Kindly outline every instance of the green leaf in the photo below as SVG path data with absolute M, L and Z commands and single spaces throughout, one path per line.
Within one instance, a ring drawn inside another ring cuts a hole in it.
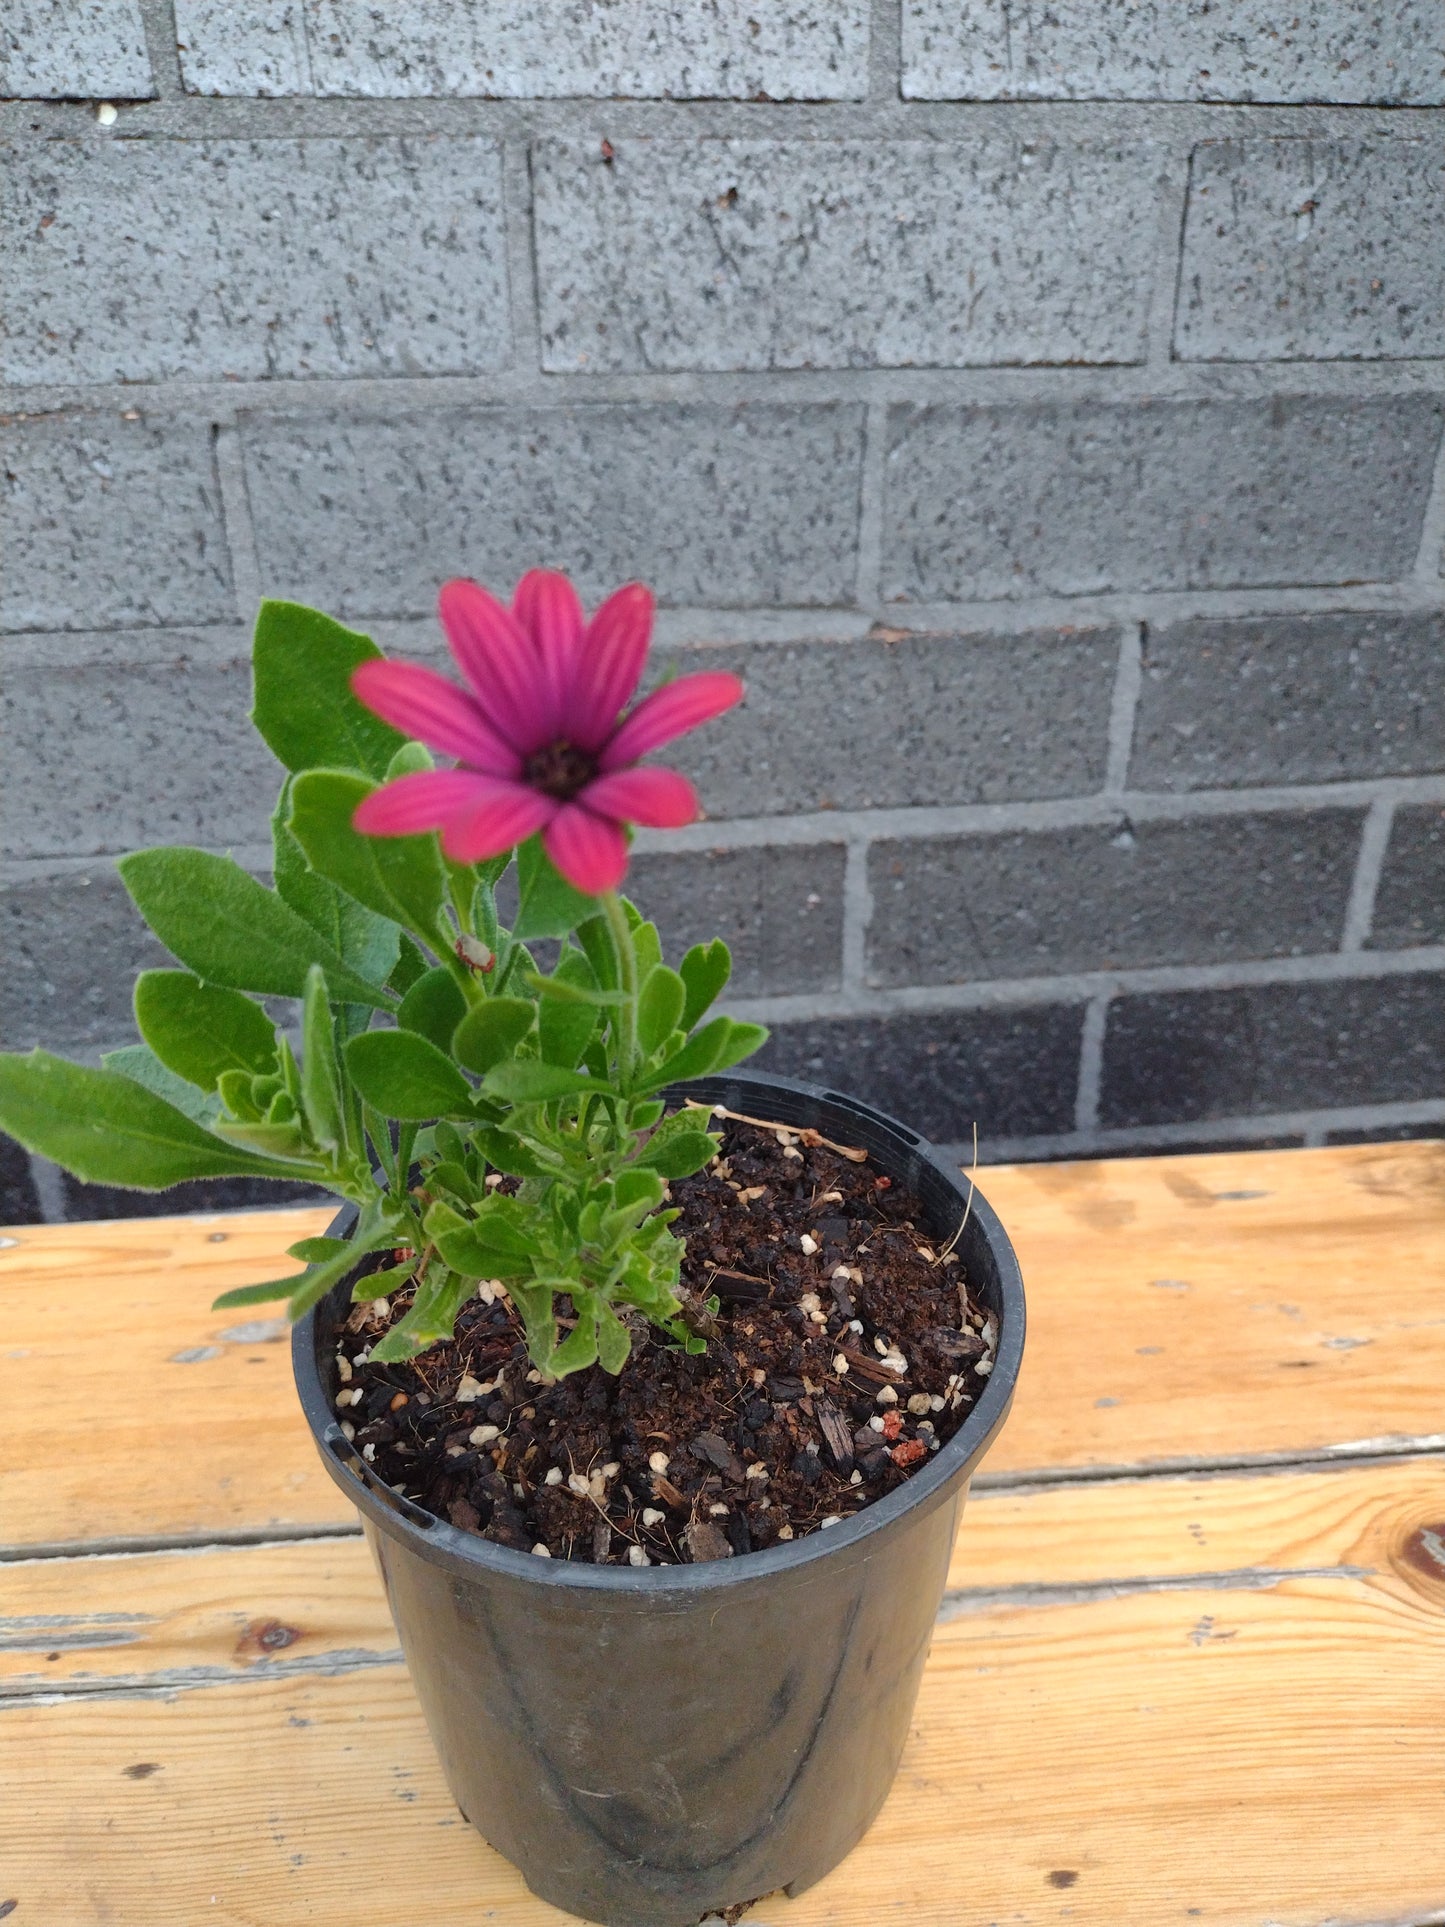
M 664 1044 L 668 1037 L 679 1028 L 686 995 L 683 980 L 679 974 L 659 963 L 647 975 L 639 995 L 637 1015 L 637 1038 L 644 1056 L 650 1055 Z
M 636 905 L 624 897 L 622 901 L 631 931 L 637 962 L 639 983 L 645 979 L 649 971 L 662 962 L 660 938 L 656 926 L 644 918 Z
M 436 966 L 429 969 L 411 985 L 401 1003 L 396 1020 L 400 1027 L 423 1035 L 444 1052 L 450 1052 L 453 1033 L 467 1013 L 467 1004 L 451 972 L 443 966 Z
M 463 1067 L 482 1077 L 512 1055 L 520 1041 L 531 1029 L 536 1009 L 530 1000 L 499 995 L 472 1007 L 457 1026 L 450 1041 L 452 1051 Z
M 665 1135 L 656 1134 L 638 1155 L 636 1162 L 654 1169 L 667 1179 L 680 1179 L 704 1168 L 717 1154 L 720 1140 L 701 1130 L 694 1129 Z
M 597 1357 L 602 1368 L 615 1377 L 627 1361 L 631 1348 L 631 1337 L 626 1327 L 605 1300 L 597 1299 L 595 1305 Z
M 344 1050 L 348 1071 L 365 1101 L 385 1116 L 406 1121 L 425 1121 L 451 1114 L 468 1115 L 472 1090 L 450 1059 L 425 1037 L 408 1030 L 383 1029 L 368 1031 L 349 1040 Z
M 231 859 L 196 849 L 177 847 L 138 852 L 120 859 L 116 868 L 146 922 L 173 954 L 206 983 L 265 994 L 301 997 L 310 964 L 321 963 L 334 994 L 345 1001 L 386 1008 L 389 998 L 345 964 L 313 927 L 274 892 L 267 889 Z
M 473 1278 L 530 1276 L 535 1245 L 535 1218 L 529 1207 L 519 1207 L 516 1217 L 497 1207 L 516 1204 L 516 1200 L 487 1200 L 479 1209 L 475 1221 L 469 1220 L 443 1202 L 432 1203 L 424 1220 L 426 1232 L 448 1266 Z
M 399 953 L 396 962 L 387 979 L 387 988 L 402 997 L 425 974 L 429 966 L 423 953 L 410 937 L 398 931 Z
M 707 943 L 693 946 L 684 956 L 679 967 L 686 994 L 682 1015 L 677 1027 L 690 1032 L 727 984 L 731 973 L 731 960 L 729 948 L 719 937 Z
M 664 1189 L 662 1178 L 655 1170 L 639 1168 L 635 1163 L 618 1174 L 613 1186 L 613 1199 L 616 1207 L 635 1214 L 638 1219 L 662 1203 Z
M 349 679 L 357 666 L 383 653 L 365 636 L 349 630 L 313 609 L 287 602 L 266 599 L 260 607 L 253 640 L 253 723 L 278 759 L 292 772 L 323 767 L 351 768 L 379 778 L 406 739 L 365 707 L 352 692 Z
M 638 1088 L 644 1094 L 670 1084 L 706 1075 L 737 1063 L 761 1046 L 768 1034 L 765 1027 L 719 1017 L 704 1026 L 673 1056 L 651 1072 Z
M 25 1056 L 0 1053 L 0 1128 L 38 1155 L 47 1157 L 86 1182 L 159 1190 L 194 1177 L 249 1175 L 293 1179 L 307 1172 L 226 1143 L 142 1084 L 115 1071 L 78 1066 L 38 1049 Z
M 453 1335 L 456 1319 L 474 1289 L 474 1280 L 434 1268 L 418 1289 L 412 1306 L 371 1351 L 370 1360 L 382 1364 L 404 1362 L 432 1345 Z
M 320 934 L 336 955 L 368 983 L 385 984 L 397 965 L 400 934 L 394 923 L 369 910 L 312 870 L 288 826 L 291 807 L 291 778 L 286 779 L 272 820 L 273 881 L 277 894 Z
M 349 1240 L 318 1236 L 300 1240 L 287 1248 L 287 1255 L 307 1264 L 327 1262 L 344 1251 L 350 1251 L 352 1247 Z
M 472 1140 L 492 1167 L 503 1174 L 523 1178 L 539 1178 L 552 1175 L 551 1171 L 519 1137 L 498 1128 L 481 1127 L 472 1131 Z
M 575 1327 L 551 1353 L 546 1368 L 551 1375 L 559 1378 L 591 1365 L 598 1357 L 598 1329 L 594 1295 L 590 1293 L 580 1294 L 574 1288 L 573 1297 L 578 1319 Z
M 308 973 L 303 1003 L 303 1032 L 300 1080 L 302 1105 L 313 1141 L 324 1148 L 335 1150 L 346 1146 L 347 1133 L 334 1031 L 326 980 L 320 965 L 313 965 Z
M 597 900 L 577 892 L 554 868 L 544 851 L 540 836 L 534 836 L 520 845 L 517 852 L 519 899 L 518 910 L 511 932 L 518 941 L 564 936 L 597 913 Z
M 223 1071 L 237 1069 L 260 1074 L 275 1068 L 277 1051 L 275 1027 L 262 1008 L 239 991 L 204 984 L 188 971 L 146 970 L 137 977 L 134 992 L 134 1013 L 139 1031 L 163 1065 L 203 1091 L 213 1092 Z
M 539 1000 L 537 1018 L 540 1056 L 543 1062 L 569 1069 L 577 1065 L 597 1025 L 597 1008 L 589 1002 L 573 1002 L 566 992 L 595 994 L 597 987 L 591 966 L 584 952 L 569 946 L 563 950 L 552 976 L 538 981 L 550 985 L 563 995 L 542 995 Z
M 599 914 L 591 917 L 578 925 L 573 934 L 591 963 L 597 983 L 605 992 L 617 993 L 618 973 L 616 952 L 610 928 L 605 915 Z
M 273 1119 L 269 1117 L 261 1122 L 234 1122 L 222 1119 L 217 1121 L 213 1128 L 217 1136 L 230 1143 L 274 1158 L 304 1160 L 312 1155 L 306 1137 L 296 1122 Z
M 101 1061 L 105 1068 L 127 1077 L 158 1095 L 196 1122 L 209 1128 L 219 1114 L 218 1101 L 164 1066 L 147 1045 L 137 1043 L 103 1055 Z
M 232 1289 L 213 1300 L 211 1309 L 216 1310 L 239 1308 L 287 1299 L 304 1275 L 298 1274 L 268 1282 Z
M 483 1087 L 484 1093 L 515 1104 L 544 1103 L 585 1091 L 612 1094 L 611 1087 L 585 1072 L 528 1060 L 513 1059 L 498 1065 L 487 1074 Z
M 290 829 L 312 868 L 371 911 L 403 925 L 434 947 L 447 886 L 436 835 L 369 837 L 351 827 L 355 809 L 377 786 L 366 779 L 343 771 L 313 769 L 293 779 Z

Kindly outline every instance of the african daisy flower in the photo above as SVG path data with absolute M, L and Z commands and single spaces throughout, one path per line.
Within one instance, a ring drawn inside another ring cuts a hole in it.
M 455 768 L 402 775 L 368 796 L 354 813 L 354 827 L 373 836 L 401 836 L 439 829 L 445 854 L 463 864 L 497 856 L 539 831 L 554 867 L 579 891 L 592 896 L 617 888 L 627 868 L 626 823 L 673 829 L 697 819 L 701 810 L 692 784 L 675 770 L 640 766 L 640 757 L 724 712 L 743 696 L 743 684 L 730 673 L 698 673 L 669 682 L 621 716 L 639 684 L 650 641 L 654 606 L 651 592 L 635 582 L 618 589 L 587 622 L 574 587 L 561 573 L 535 569 L 521 578 L 510 610 L 474 581 L 450 580 L 439 592 L 439 616 L 466 688 L 423 666 L 385 660 L 364 662 L 353 674 L 352 689 L 374 713 L 431 749 L 459 760 Z

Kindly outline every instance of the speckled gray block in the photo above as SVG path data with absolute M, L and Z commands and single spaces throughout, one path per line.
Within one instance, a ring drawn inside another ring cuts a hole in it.
M 17 884 L 0 891 L 0 953 L 6 960 L 0 976 L 0 1048 L 25 1051 L 37 1044 L 60 1051 L 113 1046 L 135 1039 L 131 1002 L 134 979 L 140 970 L 174 962 L 144 926 L 113 870 L 102 864 L 91 870 Z
M 1175 402 L 1037 404 L 991 408 L 951 404 L 898 404 L 890 409 L 883 523 L 883 592 L 889 599 L 933 601 L 1035 594 L 1391 580 L 1410 570 L 1418 546 L 1441 430 L 1442 402 L 1431 394 L 1368 398 L 1305 397 Z
M 211 0 L 178 0 L 177 21 L 186 86 L 199 93 L 305 93 L 382 97 L 648 97 L 754 99 L 857 99 L 867 91 L 868 0 L 815 0 L 747 9 L 724 0 L 691 0 L 686 6 L 646 0 L 566 0 L 544 7 L 527 0 L 392 0 L 385 6 L 354 0 L 250 0 L 241 8 Z
M 883 841 L 870 849 L 870 979 L 881 985 L 951 982 L 1178 963 L 1210 963 L 1335 949 L 1340 941 L 1360 837 L 1361 811 L 1333 809 L 1096 826 L 1044 831 Z
M 620 141 L 605 159 L 596 140 L 539 143 L 533 157 L 545 365 L 553 370 L 749 369 L 1139 361 L 1144 354 L 1159 153 L 1148 145 L 1062 144 L 1021 138 L 968 141 Z
M 354 139 L 54 142 L 4 152 L 0 211 L 12 235 L 3 292 L 5 335 L 0 367 L 12 382 L 148 380 L 179 376 L 246 378 L 466 373 L 505 366 L 510 353 L 499 147 L 484 139 Z
M 129 100 L 153 97 L 156 93 L 139 0 L 7 0 L 0 22 L 0 98 Z
M 973 1011 L 918 1012 L 884 1017 L 842 1018 L 778 1025 L 751 1066 L 818 1083 L 881 1108 L 938 1143 L 965 1143 L 977 1124 L 983 1154 L 990 1137 L 1066 1132 L 1073 1125 L 1084 1007 L 1076 1004 L 1042 1004 Z
M 727 995 L 734 997 L 836 990 L 841 972 L 842 904 L 845 851 L 840 843 L 709 852 L 647 853 L 634 858 L 626 887 L 658 927 L 667 957 L 674 962 L 692 945 L 722 935 L 732 952 L 733 972 Z
M 205 419 L 128 419 L 120 412 L 11 417 L 0 425 L 3 490 L 0 497 L 0 630 L 46 630 L 234 620 L 235 614 L 211 435 Z
M 589 601 L 642 574 L 666 602 L 700 605 L 843 604 L 853 599 L 863 410 L 855 404 L 634 404 L 548 409 L 450 409 L 376 419 L 321 413 L 251 418 L 242 431 L 266 591 L 326 607 L 337 615 L 429 613 L 442 580 L 466 573 L 507 594 L 525 569 L 542 564 L 567 568 Z
M 1161 993 L 1120 998 L 1108 1007 L 1099 1122 L 1106 1126 L 1147 1126 L 1166 1122 L 1435 1098 L 1445 1083 L 1445 977 L 1437 972 L 1329 982 L 1258 985 L 1226 990 Z
M 1400 948 L 1445 943 L 1445 806 L 1429 805 L 1396 808 L 1377 893 L 1369 942 L 1372 948 Z M 1445 1005 L 1438 1021 L 1445 1025 Z
M 1272 0 L 1016 0 L 903 0 L 903 95 L 915 99 L 1109 99 L 1426 104 L 1445 100 L 1445 16 L 1433 0 L 1340 0 L 1309 8 L 1276 5 Z
M 1146 631 L 1141 684 L 1129 778 L 1131 788 L 1182 790 L 1419 774 L 1445 767 L 1445 614 L 1425 611 L 1411 614 L 1348 613 L 1189 621 Z
M 678 651 L 658 658 L 678 674 L 713 668 L 731 670 L 745 680 L 746 700 L 722 722 L 670 746 L 666 758 L 694 778 L 711 817 L 745 817 L 788 812 L 961 804 L 1084 794 L 1101 788 L 1105 775 L 1107 726 L 1119 646 L 1117 630 L 1083 628 L 1025 632 L 1016 636 L 887 634 L 859 640 L 761 644 Z
M 183 632 L 168 639 L 168 653 L 150 648 L 139 663 L 10 668 L 0 688 L 0 713 L 7 749 L 0 767 L 0 847 L 5 855 L 25 858 L 122 852 L 141 845 L 174 841 L 219 847 L 265 844 L 282 772 L 250 725 L 251 680 L 248 656 L 217 662 L 197 655 L 191 640 Z
M 1174 350 L 1182 359 L 1227 360 L 1423 357 L 1445 354 L 1445 145 L 1440 139 L 1373 138 L 1368 140 L 1278 139 L 1203 143 L 1192 157 Z
M 17 1225 L 43 1222 L 44 1214 L 32 1174 L 29 1154 L 13 1139 L 0 1135 L 0 1224 Z

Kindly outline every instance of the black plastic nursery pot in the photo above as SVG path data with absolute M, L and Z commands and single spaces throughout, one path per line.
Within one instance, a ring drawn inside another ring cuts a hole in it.
M 671 1092 L 865 1147 L 887 1174 L 922 1198 L 925 1234 L 946 1241 L 968 1215 L 957 1248 L 972 1295 L 999 1320 L 996 1365 L 964 1425 L 902 1487 L 833 1528 L 760 1552 L 694 1565 L 639 1568 L 546 1560 L 505 1548 L 439 1520 L 380 1483 L 345 1438 L 333 1413 L 338 1384 L 330 1335 L 351 1291 L 345 1283 L 294 1328 L 293 1361 L 302 1405 L 330 1475 L 359 1509 L 432 1738 L 460 1811 L 546 1901 L 609 1927 L 692 1927 L 705 1913 L 818 1881 L 856 1845 L 884 1801 L 900 1759 L 971 1475 L 1007 1416 L 1021 1362 L 1025 1319 L 1022 1280 L 1008 1236 L 980 1193 L 911 1130 L 852 1099 L 784 1079 L 725 1074 Z

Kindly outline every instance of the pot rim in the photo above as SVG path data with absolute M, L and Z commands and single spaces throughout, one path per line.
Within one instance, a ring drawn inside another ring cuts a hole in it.
M 733 1587 L 804 1567 L 821 1558 L 860 1546 L 909 1512 L 939 1504 L 981 1458 L 1001 1428 L 1012 1401 L 1025 1345 L 1025 1302 L 1021 1272 L 1008 1235 L 983 1193 L 907 1126 L 855 1098 L 816 1085 L 779 1076 L 726 1072 L 673 1087 L 679 1092 L 726 1084 L 743 1091 L 781 1091 L 814 1103 L 840 1106 L 896 1137 L 906 1155 L 932 1167 L 967 1204 L 991 1251 L 999 1272 L 999 1331 L 994 1367 L 977 1402 L 954 1436 L 900 1487 L 828 1529 L 740 1556 L 695 1564 L 632 1567 L 552 1560 L 507 1548 L 451 1525 L 381 1484 L 344 1436 L 325 1394 L 316 1353 L 315 1322 L 346 1280 L 292 1327 L 292 1366 L 302 1409 L 328 1472 L 367 1520 L 424 1559 L 466 1579 L 485 1571 L 563 1591 L 657 1597 Z M 328 1229 L 338 1236 L 355 1216 L 356 1206 L 347 1204 Z

